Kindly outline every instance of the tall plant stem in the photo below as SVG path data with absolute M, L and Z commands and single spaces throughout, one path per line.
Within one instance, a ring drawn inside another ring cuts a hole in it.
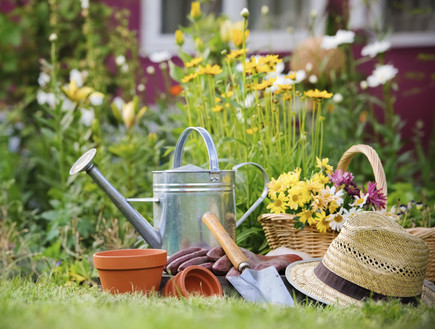
M 62 102 L 58 103 L 56 102 L 54 113 L 55 117 L 55 126 L 56 140 L 58 148 L 58 154 L 57 152 L 58 161 L 58 165 L 59 175 L 61 187 L 63 189 L 66 181 L 65 176 L 66 172 L 64 166 L 64 153 L 63 136 L 61 124 L 62 116 Z M 55 95 L 55 99 L 58 101 L 60 100 L 60 92 L 57 85 L 57 66 L 56 47 L 56 43 L 54 40 L 51 44 L 51 62 L 53 66 L 51 73 L 51 81 L 52 89 Z

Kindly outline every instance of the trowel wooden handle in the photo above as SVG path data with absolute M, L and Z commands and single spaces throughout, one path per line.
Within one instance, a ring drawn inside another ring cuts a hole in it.
M 219 242 L 226 254 L 229 258 L 232 264 L 241 272 L 249 266 L 247 259 L 240 249 L 226 231 L 215 214 L 211 212 L 206 212 L 203 216 L 202 220 L 208 227 Z

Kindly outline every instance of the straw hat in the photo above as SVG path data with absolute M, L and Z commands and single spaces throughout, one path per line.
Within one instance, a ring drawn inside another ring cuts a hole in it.
M 430 304 L 434 302 L 434 295 L 422 294 L 422 290 L 428 262 L 428 248 L 424 241 L 408 232 L 390 218 L 384 215 L 373 212 L 362 212 L 349 219 L 337 237 L 330 245 L 323 258 L 295 262 L 289 265 L 286 270 L 286 278 L 293 287 L 309 297 L 326 304 L 336 304 L 342 306 L 350 304 L 360 303 L 365 299 L 381 300 L 390 297 L 397 297 L 403 302 L 415 302 L 420 298 Z

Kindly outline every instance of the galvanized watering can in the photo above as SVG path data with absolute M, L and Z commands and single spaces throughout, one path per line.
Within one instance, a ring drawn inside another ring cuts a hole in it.
M 207 212 L 213 212 L 222 220 L 222 224 L 233 239 L 235 239 L 235 230 L 255 209 L 264 199 L 269 191 L 266 184 L 270 181 L 264 169 L 256 163 L 248 162 L 237 165 L 230 170 L 220 170 L 217 153 L 214 143 L 208 131 L 201 127 L 189 127 L 183 131 L 177 142 L 174 154 L 173 168 L 165 171 L 153 171 L 153 198 L 143 198 L 125 199 L 107 180 L 93 164 L 92 161 L 96 153 L 96 149 L 91 149 L 81 156 L 71 168 L 70 176 L 82 171 L 87 172 L 130 222 L 147 243 L 153 248 L 161 248 L 167 250 L 168 256 L 186 247 L 198 245 L 219 246 L 218 242 L 202 221 L 202 216 Z M 248 164 L 254 165 L 262 172 L 264 180 L 264 187 L 260 197 L 255 202 L 237 222 L 236 219 L 235 190 L 235 176 L 237 169 Z M 181 167 L 184 147 L 189 134 L 194 131 L 198 132 L 202 137 L 207 147 L 209 159 L 209 171 L 190 164 Z M 129 202 L 153 202 L 154 228 L 144 218 Z

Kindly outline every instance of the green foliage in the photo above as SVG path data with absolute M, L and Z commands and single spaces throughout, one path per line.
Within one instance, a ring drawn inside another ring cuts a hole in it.
M 82 9 L 80 1 L 32 1 L 18 2 L 10 13 L 0 13 L 0 48 L 1 92 L 8 91 L 0 105 L 2 116 L 0 123 L 0 181 L 2 186 L 0 219 L 1 267 L 6 276 L 23 275 L 51 275 L 60 283 L 68 281 L 89 282 L 95 275 L 91 259 L 92 251 L 111 247 L 118 248 L 138 247 L 144 243 L 125 218 L 118 219 L 119 212 L 106 195 L 85 175 L 69 176 L 69 169 L 82 153 L 93 147 L 99 150 L 94 162 L 112 183 L 127 197 L 152 195 L 152 170 L 164 168 L 168 159 L 163 153 L 168 139 L 173 143 L 171 131 L 160 130 L 160 125 L 168 123 L 165 111 L 157 112 L 144 104 L 144 92 L 138 86 L 145 84 L 138 56 L 137 35 L 128 29 L 129 13 L 126 9 L 115 11 L 102 2 L 93 0 L 87 8 Z M 116 117 L 109 110 L 116 95 L 124 100 L 118 110 L 120 115 Z M 149 205 L 137 208 L 148 218 L 152 211 Z

